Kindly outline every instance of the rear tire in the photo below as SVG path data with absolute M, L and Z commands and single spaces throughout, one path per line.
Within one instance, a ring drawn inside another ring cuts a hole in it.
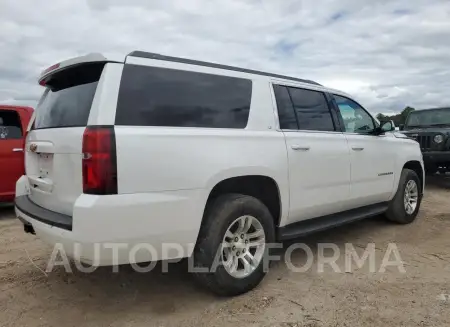
M 408 224 L 414 221 L 420 208 L 422 197 L 422 186 L 419 177 L 415 171 L 408 169 L 403 169 L 400 178 L 398 188 L 396 194 L 390 203 L 386 216 L 390 221 L 401 224 Z M 416 189 L 416 195 L 414 196 L 415 191 Z
M 260 283 L 266 274 L 265 269 L 268 250 L 267 244 L 275 242 L 275 231 L 273 219 L 267 207 L 259 200 L 253 197 L 239 194 L 226 194 L 214 199 L 207 206 L 194 253 L 194 266 L 209 269 L 216 268 L 207 272 L 198 272 L 193 275 L 201 284 L 217 295 L 226 296 L 235 296 L 250 291 Z M 257 244 L 264 243 L 262 250 Z M 244 249 L 247 245 L 253 247 Z M 219 258 L 220 265 L 216 265 Z M 223 244 L 227 244 L 224 249 Z

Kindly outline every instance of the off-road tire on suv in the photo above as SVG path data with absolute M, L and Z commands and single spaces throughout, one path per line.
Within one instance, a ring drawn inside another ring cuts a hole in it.
M 255 223 L 262 227 L 264 234 L 265 247 L 263 257 L 260 261 L 255 270 L 247 276 L 242 278 L 233 277 L 225 268 L 223 264 L 218 265 L 214 272 L 195 272 L 194 275 L 199 283 L 218 295 L 225 296 L 234 296 L 247 292 L 255 287 L 259 284 L 266 274 L 264 267 L 268 252 L 267 244 L 275 242 L 275 233 L 273 217 L 268 209 L 261 201 L 254 197 L 238 194 L 227 194 L 218 197 L 208 204 L 206 208 L 203 221 L 194 253 L 194 267 L 212 268 L 217 252 L 220 258 L 221 252 L 220 248 L 226 233 L 236 220 L 244 216 L 250 216 L 254 219 L 256 219 Z
M 417 215 L 420 208 L 422 197 L 422 186 L 419 178 L 416 172 L 412 170 L 408 169 L 403 169 L 401 175 L 399 182 L 397 191 L 389 206 L 386 216 L 390 221 L 401 224 L 408 224 L 414 221 Z M 412 180 L 417 187 L 417 203 L 413 212 L 409 213 L 407 212 L 405 202 L 405 193 L 407 193 L 407 186 Z

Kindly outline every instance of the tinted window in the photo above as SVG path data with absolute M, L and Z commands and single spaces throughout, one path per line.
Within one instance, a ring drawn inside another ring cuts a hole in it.
M 22 131 L 20 119 L 18 113 L 14 111 L 0 110 L 0 141 L 3 140 L 14 139 L 18 139 L 22 138 Z
M 116 125 L 125 125 L 163 126 L 192 127 L 235 128 L 246 128 L 249 114 L 252 88 L 251 80 L 222 76 L 160 68 L 131 65 L 125 65 L 120 88 L 116 117 Z
M 88 121 L 89 114 L 98 83 L 104 64 L 91 64 L 64 70 L 56 74 L 46 84 L 48 90 L 44 94 L 36 109 L 36 118 L 34 124 L 34 129 L 47 128 L 56 128 L 65 127 L 86 126 Z
M 293 106 L 289 93 L 286 87 L 277 85 L 273 85 L 276 99 L 279 119 L 280 127 L 282 129 L 292 129 L 297 130 L 298 126 Z
M 353 133 L 369 133 L 373 131 L 375 127 L 374 121 L 370 115 L 358 104 L 352 100 L 338 95 L 334 95 L 335 100 L 339 108 L 340 113 L 343 119 L 346 132 Z
M 335 131 L 335 127 L 333 121 L 326 97 L 322 92 L 289 87 L 288 89 L 293 103 L 295 112 L 297 116 L 299 128 L 301 130 L 330 131 Z

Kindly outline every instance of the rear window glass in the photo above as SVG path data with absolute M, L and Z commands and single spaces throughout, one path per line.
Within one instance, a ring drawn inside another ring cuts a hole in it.
M 33 129 L 72 127 L 86 126 L 88 121 L 90 110 L 104 64 L 96 64 L 88 64 L 68 69 L 56 74 L 46 84 L 47 88 L 36 109 L 36 116 Z
M 161 68 L 132 65 L 125 65 L 121 81 L 116 116 L 116 125 L 161 126 L 191 127 L 230 128 L 245 128 L 248 121 L 251 100 L 252 80 L 223 76 Z

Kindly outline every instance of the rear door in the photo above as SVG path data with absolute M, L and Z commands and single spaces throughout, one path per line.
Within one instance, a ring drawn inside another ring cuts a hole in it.
M 0 191 L 0 201 L 8 201 L 13 199 L 16 181 L 23 175 L 24 168 L 23 157 L 23 130 L 19 113 L 14 110 L 0 108 Z
M 347 141 L 343 133 L 339 131 L 336 125 L 335 114 L 330 109 L 329 101 L 323 92 L 293 87 L 274 85 L 280 123 L 280 127 L 284 133 L 286 142 L 289 165 L 290 202 L 289 223 L 342 211 L 349 197 L 350 185 L 350 166 L 349 151 Z
M 45 83 L 46 89 L 35 111 L 35 118 L 27 138 L 25 161 L 26 174 L 29 180 L 31 192 L 29 196 L 34 203 L 47 209 L 67 215 L 72 215 L 74 202 L 82 192 L 82 139 L 90 114 L 97 88 L 105 66 L 104 62 L 91 62 L 68 67 L 46 76 Z

